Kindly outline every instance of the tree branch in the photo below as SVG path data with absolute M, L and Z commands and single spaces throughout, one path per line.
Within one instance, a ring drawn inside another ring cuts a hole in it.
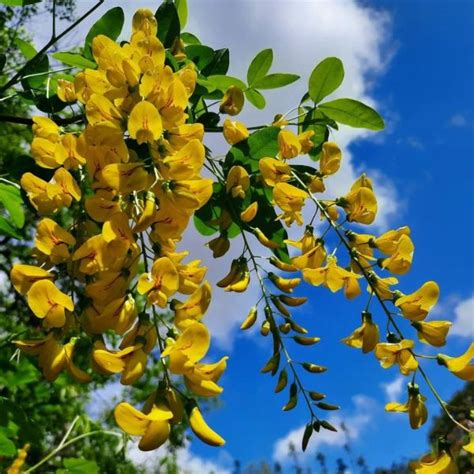
M 20 117 L 12 115 L 0 114 L 0 122 L 5 122 L 30 126 L 34 123 L 32 118 L 26 117 Z M 74 116 L 65 118 L 55 118 L 54 120 L 56 124 L 61 126 L 66 125 L 77 123 L 83 121 L 83 116 L 81 115 Z

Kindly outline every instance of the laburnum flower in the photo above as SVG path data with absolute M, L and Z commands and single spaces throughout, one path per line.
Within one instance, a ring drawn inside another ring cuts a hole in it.
M 347 231 L 346 235 L 349 245 L 357 258 L 358 264 L 355 262 L 354 257 L 351 261 L 351 269 L 359 274 L 362 271 L 360 267 L 367 268 L 371 266 L 371 261 L 376 260 L 373 256 L 374 251 L 373 250 L 372 244 L 374 236 L 370 234 L 359 234 L 351 231 Z
M 226 141 L 231 145 L 238 143 L 248 138 L 249 132 L 246 126 L 242 122 L 236 121 L 232 121 L 229 119 L 225 119 L 223 126 L 223 134 Z
M 393 255 L 397 250 L 399 241 L 402 236 L 410 236 L 410 229 L 407 225 L 394 230 L 390 230 L 386 232 L 380 236 L 376 238 L 374 237 L 371 244 L 381 252 L 387 255 Z
M 146 143 L 150 143 L 157 140 L 161 137 L 163 130 L 162 120 L 160 114 L 155 106 L 151 103 L 147 101 L 141 101 L 133 108 L 128 119 L 128 128 L 131 138 L 136 139 L 138 144 Z
M 98 308 L 94 305 L 87 308 L 83 314 L 83 323 L 85 328 L 89 333 L 96 334 L 100 334 L 108 330 L 114 330 L 117 334 L 122 335 L 132 327 L 137 317 L 137 309 L 135 301 L 131 295 L 118 297 Z M 101 301 L 104 301 L 103 296 L 101 292 Z
M 86 116 L 89 124 L 92 125 L 108 124 L 119 129 L 121 129 L 123 118 L 122 114 L 118 108 L 108 99 L 104 96 L 99 94 L 92 94 L 86 104 Z
M 139 321 L 136 325 L 131 328 L 124 336 L 119 347 L 120 349 L 124 349 L 132 345 L 139 344 L 143 344 L 143 348 L 144 352 L 149 353 L 155 348 L 158 338 L 156 328 L 152 322 L 148 321 Z
M 389 368 L 395 364 L 399 364 L 399 370 L 403 375 L 407 375 L 411 372 L 415 371 L 418 367 L 418 362 L 411 351 L 414 346 L 414 341 L 412 340 L 404 339 L 397 343 L 380 343 L 375 346 L 375 356 L 379 359 L 380 365 L 384 368 Z
M 196 394 L 202 396 L 215 396 L 222 392 L 222 387 L 218 386 L 216 382 L 218 381 L 225 369 L 227 357 L 223 357 L 220 361 L 214 364 L 203 364 L 198 362 L 208 353 L 210 342 L 210 338 L 208 330 L 202 323 L 194 322 L 187 327 L 175 342 L 170 342 L 161 355 L 163 357 L 169 357 L 170 362 L 169 366 L 172 373 L 184 375 L 185 382 L 190 389 Z
M 194 291 L 184 303 L 177 300 L 172 300 L 172 309 L 175 313 L 174 322 L 178 329 L 183 330 L 194 322 L 200 321 L 208 309 L 211 299 L 211 287 L 207 280 L 204 284 Z
M 467 381 L 474 381 L 474 363 L 471 362 L 474 357 L 474 343 L 471 343 L 469 347 L 465 353 L 460 356 L 456 357 L 452 357 L 447 355 L 442 354 L 438 354 L 437 359 L 438 363 L 447 367 L 450 372 L 461 379 Z
M 34 283 L 31 287 L 27 294 L 27 299 L 29 307 L 36 316 L 41 319 L 45 319 L 46 324 L 51 327 L 63 327 L 66 321 L 66 310 L 70 311 L 74 311 L 74 304 L 72 298 L 59 290 L 51 280 L 47 279 L 43 279 Z
M 342 153 L 340 149 L 336 143 L 332 142 L 325 142 L 322 146 L 320 161 L 320 173 L 324 176 L 328 176 L 334 174 L 339 170 L 342 157 Z
M 301 144 L 297 136 L 292 131 L 288 130 L 281 130 L 278 135 L 279 158 L 284 159 L 291 159 L 297 157 L 301 152 Z
M 256 216 L 258 212 L 258 201 L 254 201 L 246 208 L 240 213 L 240 219 L 244 222 L 251 222 Z
M 220 113 L 224 113 L 229 115 L 234 116 L 240 113 L 243 107 L 244 103 L 244 96 L 243 92 L 239 87 L 235 86 L 230 86 L 226 91 L 220 103 L 219 109 Z
M 18 264 L 14 264 L 10 273 L 10 279 L 16 291 L 23 295 L 27 294 L 33 284 L 42 280 L 54 280 L 54 275 L 45 269 L 32 265 Z
M 38 223 L 35 244 L 36 248 L 43 254 L 48 256 L 50 261 L 54 264 L 62 263 L 66 261 L 70 258 L 69 246 L 75 245 L 76 241 L 75 237 L 52 220 L 53 219 L 45 218 Z
M 179 275 L 176 267 L 170 259 L 166 257 L 161 257 L 154 262 L 150 272 L 140 275 L 138 282 L 137 289 L 140 294 L 147 295 L 148 302 L 151 304 L 157 304 L 161 307 L 165 307 L 169 298 L 178 290 L 179 284 Z
M 362 349 L 363 353 L 371 352 L 379 342 L 380 337 L 378 324 L 373 323 L 371 314 L 365 311 L 362 314 L 362 325 L 356 329 L 352 334 L 342 340 L 343 343 L 351 347 Z
M 314 144 L 311 139 L 315 134 L 316 133 L 312 130 L 308 130 L 306 131 L 298 134 L 298 139 L 300 143 L 301 149 L 301 154 L 305 154 L 310 152 L 309 151 L 314 147 Z
M 469 443 L 463 445 L 463 449 L 467 452 L 468 452 L 472 455 L 474 455 L 474 432 L 471 431 L 469 437 Z
M 455 460 L 452 456 L 449 450 L 443 449 L 439 449 L 437 453 L 429 453 L 423 456 L 417 461 L 413 461 L 409 463 L 410 469 L 416 474 L 458 474 L 458 468 Z
M 146 189 L 149 185 L 150 177 L 143 167 L 143 163 L 137 162 L 131 163 L 114 163 L 106 165 L 99 174 L 99 182 L 111 189 L 125 195 Z
M 297 241 L 289 239 L 285 239 L 284 243 L 300 250 L 302 255 L 315 248 L 318 243 L 318 240 L 314 234 L 314 227 L 307 225 L 301 238 Z
M 391 402 L 385 405 L 385 410 L 389 412 L 408 413 L 409 417 L 409 422 L 412 429 L 418 429 L 426 422 L 428 415 L 427 409 L 425 405 L 426 397 L 420 394 L 418 385 L 410 383 L 408 386 L 408 399 L 406 403 Z
M 69 103 L 73 103 L 77 101 L 77 97 L 74 86 L 74 83 L 63 79 L 59 79 L 58 81 L 57 94 L 58 98 L 63 102 Z
M 363 175 L 355 181 L 351 188 L 350 192 L 342 198 L 338 200 L 338 204 L 345 209 L 348 221 L 361 223 L 362 224 L 371 224 L 375 219 L 378 208 L 376 197 L 372 189 L 372 184 L 370 180 Z
M 179 278 L 179 286 L 178 291 L 183 294 L 190 294 L 194 292 L 201 284 L 205 276 L 207 271 L 207 267 L 200 266 L 201 262 L 198 258 L 185 264 L 181 263 L 177 263 L 176 266 L 178 272 Z
M 372 273 L 370 276 L 371 282 L 380 298 L 384 300 L 392 300 L 394 296 L 394 292 L 390 290 L 390 286 L 398 284 L 398 279 L 394 277 L 381 278 L 376 275 Z M 367 289 L 368 293 L 372 293 L 373 291 L 372 287 L 369 285 Z
M 277 183 L 273 189 L 273 194 L 274 202 L 279 206 L 283 213 L 276 218 L 281 219 L 289 226 L 295 221 L 299 225 L 303 225 L 303 220 L 301 212 L 309 193 L 287 183 Z
M 213 239 L 206 244 L 212 252 L 214 258 L 218 258 L 224 255 L 230 248 L 230 242 L 227 236 L 227 232 L 225 230 L 217 237 Z
M 226 192 L 231 194 L 233 198 L 239 198 L 243 199 L 245 197 L 245 193 L 250 185 L 250 178 L 248 173 L 246 169 L 241 166 L 235 165 L 237 166 L 232 166 L 228 173 L 226 183 Z
M 259 161 L 259 166 L 260 172 L 264 181 L 266 185 L 270 187 L 274 187 L 278 183 L 285 182 L 289 180 L 291 176 L 291 169 L 289 165 L 283 161 L 273 158 L 264 158 Z
M 327 257 L 327 253 L 322 240 L 314 240 L 314 246 L 305 252 L 298 256 L 296 256 L 291 259 L 291 263 L 297 268 L 301 270 L 306 269 L 313 269 L 321 267 Z
M 166 179 L 183 180 L 199 178 L 199 173 L 203 166 L 205 155 L 205 151 L 204 147 L 200 141 L 196 139 L 191 140 L 179 150 L 177 152 L 167 156 L 160 162 L 160 171 L 162 176 Z
M 439 297 L 439 287 L 435 281 L 429 281 L 425 283 L 417 290 L 413 293 L 399 297 L 395 301 L 395 306 L 399 308 L 404 316 L 411 321 L 422 321 L 437 302 Z
M 59 126 L 51 119 L 47 117 L 39 116 L 33 116 L 32 119 L 33 121 L 32 130 L 35 137 L 42 138 L 54 143 L 59 141 L 60 137 L 61 130 Z
M 352 299 L 360 294 L 360 287 L 357 280 L 361 278 L 361 276 L 338 266 L 336 257 L 327 257 L 327 266 L 313 269 L 309 268 L 303 269 L 302 273 L 305 281 L 314 286 L 322 285 L 334 292 L 344 288 L 344 293 L 347 299 Z
M 136 409 L 128 403 L 122 402 L 116 406 L 114 413 L 115 419 L 120 428 L 129 435 L 138 436 L 142 436 L 138 446 L 141 451 L 148 451 L 156 449 L 166 442 L 170 433 L 170 421 L 173 417 L 173 413 L 167 404 L 163 403 L 153 404 L 148 413 L 144 413 Z
M 137 267 L 138 261 L 131 267 L 127 268 L 123 268 L 118 271 L 103 271 L 99 272 L 93 282 L 87 284 L 85 290 L 86 295 L 91 299 L 99 311 L 105 310 L 105 307 L 112 301 L 123 297 L 131 281 L 135 276 L 137 272 Z
M 143 348 L 143 344 L 138 344 L 130 346 L 118 351 L 111 351 L 107 350 L 104 344 L 100 342 L 95 342 L 92 354 L 93 359 L 97 367 L 105 374 L 121 373 L 121 383 L 124 385 L 130 385 L 136 382 L 143 374 L 145 370 L 147 361 L 147 355 Z
M 54 381 L 65 368 L 73 378 L 79 382 L 84 383 L 89 382 L 91 378 L 88 374 L 74 364 L 73 357 L 76 340 L 73 338 L 67 344 L 63 345 L 54 337 L 53 333 L 49 333 L 45 338 L 41 339 L 32 340 L 14 341 L 16 347 L 27 354 L 31 355 L 38 356 L 38 364 L 42 371 L 45 378 L 50 382 Z
M 418 337 L 421 342 L 437 347 L 443 346 L 446 342 L 446 338 L 452 323 L 448 321 L 441 321 L 419 322 L 416 321 L 411 324 L 418 332 Z
M 395 250 L 391 256 L 384 259 L 380 259 L 380 266 L 385 269 L 386 269 L 395 274 L 404 274 L 408 272 L 411 266 L 413 258 L 414 246 L 411 238 L 407 235 L 403 234 L 397 242 Z

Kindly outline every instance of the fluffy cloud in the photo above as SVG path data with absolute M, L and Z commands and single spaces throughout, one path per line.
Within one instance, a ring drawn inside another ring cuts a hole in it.
M 468 338 L 473 339 L 474 337 L 474 295 L 466 299 L 458 302 L 454 307 L 454 311 L 453 326 L 451 327 L 450 334 Z
M 399 399 L 403 391 L 406 382 L 405 378 L 401 376 L 397 376 L 393 381 L 381 384 L 386 396 L 387 401 L 395 401 Z
M 321 446 L 340 447 L 344 445 L 350 440 L 357 440 L 374 417 L 377 406 L 375 400 L 364 395 L 355 395 L 353 399 L 354 408 L 352 412 L 344 414 L 338 414 L 330 416 L 328 420 L 332 425 L 338 428 L 337 432 L 322 430 L 315 436 L 311 440 L 305 452 L 301 454 L 301 460 L 304 461 L 312 459 Z M 289 460 L 289 445 L 292 444 L 299 448 L 306 425 L 300 427 L 291 431 L 283 437 L 277 440 L 274 446 L 273 456 L 274 460 L 283 463 Z M 341 429 L 341 423 L 344 423 L 345 430 Z
M 190 449 L 189 443 L 187 443 L 184 448 L 181 448 L 176 451 L 176 462 L 178 470 L 181 474 L 230 474 L 232 471 L 225 466 L 231 464 L 232 458 L 225 451 L 221 451 L 218 459 L 213 461 L 205 459 L 193 454 Z M 148 452 L 143 452 L 138 449 L 138 444 L 136 443 L 128 447 L 127 457 L 137 465 L 144 468 L 146 473 L 155 473 L 160 461 L 168 454 L 165 445 L 157 450 Z

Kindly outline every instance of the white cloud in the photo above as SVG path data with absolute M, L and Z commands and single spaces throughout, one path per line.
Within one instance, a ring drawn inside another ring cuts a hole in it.
M 121 401 L 123 391 L 125 387 L 121 385 L 119 380 L 113 381 L 111 380 L 102 387 L 93 391 L 90 400 L 86 407 L 86 410 L 89 416 L 93 419 L 97 419 L 104 415 L 107 411 L 111 410 L 118 401 Z
M 449 121 L 450 125 L 454 127 L 465 127 L 469 125 L 469 123 L 467 119 L 464 114 L 458 113 L 457 113 L 452 116 L 451 117 Z
M 450 335 L 455 335 L 472 339 L 474 338 L 474 295 L 470 297 L 457 303 L 454 308 L 454 314 L 453 325 L 450 331 Z
M 399 400 L 399 399 L 402 394 L 406 381 L 403 376 L 397 376 L 393 381 L 381 384 L 384 391 L 387 401 L 395 401 Z
M 322 429 L 319 433 L 314 433 L 305 452 L 298 453 L 302 462 L 312 459 L 322 445 L 338 447 L 345 445 L 350 440 L 357 440 L 369 424 L 375 415 L 377 404 L 375 400 L 364 395 L 357 395 L 352 398 L 354 406 L 352 413 L 340 414 L 331 415 L 328 420 L 332 425 L 338 428 L 338 432 L 334 432 Z M 289 460 L 289 450 L 288 448 L 291 442 L 299 452 L 301 449 L 301 442 L 305 426 L 305 425 L 291 431 L 286 435 L 275 442 L 274 447 L 273 456 L 274 460 L 283 463 Z M 343 422 L 346 428 L 345 432 L 340 427 Z
M 199 457 L 191 452 L 189 443 L 187 443 L 184 448 L 179 448 L 176 452 L 176 463 L 178 468 L 178 472 L 182 474 L 230 474 L 231 470 L 226 467 L 231 462 L 232 458 L 224 451 L 220 451 L 219 458 L 213 461 Z M 158 465 L 159 461 L 169 454 L 164 446 L 154 451 L 145 452 L 138 450 L 138 443 L 132 443 L 128 448 L 127 457 L 137 465 L 144 468 L 146 473 L 155 473 Z

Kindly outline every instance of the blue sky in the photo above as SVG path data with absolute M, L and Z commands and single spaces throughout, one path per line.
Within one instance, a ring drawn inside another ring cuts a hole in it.
M 387 119 L 387 130 L 377 135 L 346 129 L 332 137 L 344 147 L 344 167 L 333 183 L 334 192 L 344 191 L 362 169 L 374 177 L 381 204 L 381 216 L 376 231 L 409 224 L 416 247 L 413 270 L 401 280 L 400 290 L 410 293 L 428 279 L 438 280 L 442 293 L 435 318 L 456 320 L 456 332 L 445 351 L 454 354 L 462 353 L 473 339 L 472 317 L 474 302 L 473 202 L 474 154 L 474 40 L 472 36 L 474 5 L 471 1 L 366 1 L 348 0 L 303 2 L 299 1 L 219 1 L 190 0 L 190 28 L 212 47 L 231 46 L 232 73 L 241 77 L 254 54 L 265 47 L 275 47 L 275 69 L 303 74 L 301 84 L 266 96 L 271 104 L 264 114 L 248 109 L 241 116 L 249 124 L 268 122 L 275 112 L 284 112 L 297 103 L 312 67 L 326 56 L 339 55 L 346 64 L 346 78 L 340 95 L 360 98 L 375 105 Z M 393 461 L 418 456 L 427 450 L 427 426 L 415 432 L 409 429 L 407 416 L 383 413 L 388 391 L 403 401 L 405 394 L 397 369 L 382 370 L 374 358 L 338 343 L 358 325 L 365 298 L 347 303 L 340 294 L 333 295 L 319 288 L 302 287 L 297 292 L 310 295 L 312 301 L 294 316 L 323 340 L 314 347 L 293 350 L 293 358 L 325 364 L 331 369 L 324 375 L 304 377 L 308 385 L 327 394 L 329 401 L 342 405 L 340 416 L 350 428 L 350 443 L 355 454 L 363 454 L 371 467 L 388 466 Z M 303 403 L 287 414 L 281 411 L 286 395 L 273 395 L 274 379 L 258 372 L 270 355 L 270 343 L 257 335 L 239 335 L 237 327 L 258 295 L 257 289 L 231 300 L 217 290 L 207 320 L 215 337 L 214 355 L 230 354 L 229 368 L 222 380 L 225 390 L 218 407 L 207 415 L 209 421 L 228 441 L 223 449 L 208 448 L 197 441 L 180 454 L 182 464 L 194 472 L 225 471 L 232 468 L 232 458 L 243 463 L 280 460 L 289 471 L 284 445 L 293 438 L 300 442 L 298 431 L 307 421 L 307 413 Z M 315 465 L 315 451 L 322 450 L 332 462 L 343 453 L 344 437 L 327 433 L 313 438 L 307 455 L 300 455 L 301 465 Z M 426 366 L 442 395 L 447 398 L 463 385 L 434 364 Z M 209 263 L 209 254 L 196 234 L 190 234 L 184 242 Z M 107 1 L 105 9 L 120 4 L 129 12 L 140 6 L 156 7 L 156 2 Z M 226 272 L 229 259 L 213 264 L 209 277 L 214 282 Z M 439 412 L 431 396 L 427 404 L 432 415 Z M 383 316 L 374 304 L 372 312 L 382 326 Z M 222 152 L 222 142 L 212 141 L 215 152 Z M 79 1 L 80 10 L 91 2 Z M 134 452 L 135 459 L 147 460 Z

